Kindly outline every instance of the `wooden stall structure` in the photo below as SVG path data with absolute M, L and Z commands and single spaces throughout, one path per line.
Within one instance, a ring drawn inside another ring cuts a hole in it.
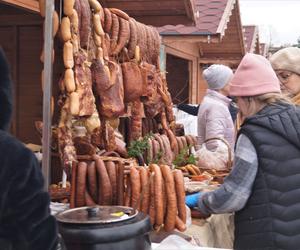
M 243 33 L 240 16 L 239 4 L 239 0 L 218 0 L 214 1 L 204 0 L 195 0 L 196 22 L 195 26 L 189 26 L 179 25 L 175 26 L 169 25 L 157 28 L 163 38 L 163 43 L 165 44 L 167 77 L 170 91 L 173 96 L 176 96 L 177 103 L 183 102 L 194 103 L 200 103 L 206 90 L 206 85 L 202 77 L 202 69 L 207 66 L 214 63 L 221 63 L 234 68 L 238 65 L 245 52 Z
M 26 143 L 33 143 L 40 144 L 40 138 L 34 126 L 35 121 L 43 120 L 44 127 L 43 136 L 43 172 L 46 180 L 45 185 L 47 187 L 49 183 L 50 160 L 51 126 L 50 110 L 51 102 L 51 96 L 58 84 L 51 84 L 53 78 L 53 82 L 57 82 L 59 76 L 55 75 L 55 70 L 52 70 L 51 59 L 52 44 L 47 38 L 51 37 L 53 2 L 48 0 L 46 2 L 47 11 L 45 21 L 45 44 L 43 41 L 43 20 L 39 14 L 39 5 L 37 0 L 0 0 L 0 43 L 7 55 L 12 69 L 14 85 L 15 101 L 14 105 L 15 109 L 11 132 L 22 141 Z M 127 12 L 138 20 L 150 24 L 163 25 L 167 23 L 177 24 L 180 23 L 194 23 L 194 8 L 192 0 L 187 0 L 157 1 L 153 0 L 149 1 L 122 1 L 104 0 L 99 2 L 104 6 L 119 8 Z M 44 79 L 44 96 L 42 93 L 40 74 L 43 68 L 43 64 L 39 60 L 43 45 L 45 50 Z
M 259 39 L 259 34 L 258 27 L 254 25 L 248 25 L 243 27 L 245 42 L 245 47 L 247 52 L 250 53 L 261 54 L 261 50 Z
M 134 18 L 138 21 L 148 25 L 158 26 L 170 24 L 181 24 L 190 25 L 195 23 L 195 12 L 194 0 L 161 0 L 157 1 L 149 0 L 100 0 L 100 1 L 104 7 L 115 8 L 121 9 L 127 13 L 130 16 Z
M 143 23 L 148 24 L 159 26 L 169 24 L 192 24 L 195 22 L 194 7 L 194 0 L 162 0 L 158 1 L 152 0 L 130 0 L 132 1 L 124 0 L 100 0 L 102 6 L 112 8 L 116 8 L 120 9 L 124 11 L 129 15 L 139 21 Z M 0 1 L 17 6 L 22 7 L 35 12 L 39 12 L 38 0 L 2 0 Z

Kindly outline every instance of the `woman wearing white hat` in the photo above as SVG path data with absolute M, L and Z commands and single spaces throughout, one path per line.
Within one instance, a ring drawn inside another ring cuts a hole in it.
M 226 139 L 232 148 L 234 145 L 234 127 L 233 123 L 228 107 L 232 101 L 228 97 L 228 84 L 233 75 L 232 71 L 229 67 L 222 65 L 214 64 L 208 68 L 203 71 L 203 76 L 207 83 L 208 89 L 204 98 L 200 106 L 198 113 L 198 133 L 199 143 L 202 144 L 205 140 L 216 137 Z M 214 151 L 217 145 L 216 143 L 211 143 L 207 146 L 209 150 Z

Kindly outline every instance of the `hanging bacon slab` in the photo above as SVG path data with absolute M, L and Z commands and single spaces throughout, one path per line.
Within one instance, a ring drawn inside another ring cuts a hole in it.
M 82 117 L 83 116 L 91 116 L 94 112 L 94 107 L 95 99 L 92 90 L 92 78 L 90 69 L 88 63 L 87 65 L 86 57 L 85 53 L 83 51 L 79 51 L 79 52 L 75 57 L 75 73 L 76 93 L 78 93 L 79 97 L 79 112 L 78 116 Z

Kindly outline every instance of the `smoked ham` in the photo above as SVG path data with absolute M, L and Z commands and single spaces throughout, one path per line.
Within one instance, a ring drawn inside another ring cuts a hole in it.
M 139 67 L 136 63 L 132 62 L 124 62 L 126 63 L 122 63 L 121 67 L 122 67 L 123 80 L 124 88 L 124 99 L 126 103 L 127 103 L 138 100 L 143 94 L 143 79 L 141 71 Z
M 124 112 L 124 94 L 123 81 L 121 68 L 118 64 L 114 63 L 114 67 L 110 68 L 112 77 L 111 76 L 111 80 L 113 84 L 109 89 L 96 89 L 98 95 L 100 100 L 99 107 L 99 113 L 103 116 L 107 118 L 116 118 L 123 114 Z M 113 82 L 113 78 L 114 74 L 116 76 L 114 81 Z
M 109 89 L 112 85 L 112 82 L 110 81 L 110 77 L 104 67 L 105 65 L 102 64 L 101 60 L 97 59 L 94 59 L 92 62 L 91 68 L 92 76 L 93 83 L 98 93 L 102 92 L 101 91 Z

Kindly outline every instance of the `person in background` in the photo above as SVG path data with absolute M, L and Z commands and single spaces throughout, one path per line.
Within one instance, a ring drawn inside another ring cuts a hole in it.
M 214 214 L 235 212 L 235 231 L 234 250 L 260 250 L 264 249 L 281 250 L 299 249 L 300 237 L 299 231 L 300 225 L 300 123 L 300 107 L 294 105 L 281 94 L 279 81 L 268 60 L 262 56 L 248 53 L 243 58 L 230 84 L 230 95 L 236 96 L 238 106 L 245 120 L 241 126 L 237 139 L 233 168 L 221 186 L 214 191 L 205 193 L 197 193 L 186 197 L 186 204 L 191 207 L 197 207 L 204 217 Z
M 234 147 L 234 125 L 228 108 L 232 100 L 227 97 L 229 93 L 228 84 L 233 74 L 232 70 L 228 67 L 223 65 L 215 64 L 209 67 L 203 71 L 203 76 L 207 83 L 208 89 L 204 98 L 199 108 L 198 115 L 198 142 L 201 146 L 207 139 L 214 138 L 223 138 L 229 143 L 232 148 Z M 216 141 L 213 141 L 207 144 L 207 149 L 211 151 L 215 151 L 218 145 Z
M 191 115 L 196 116 L 198 115 L 198 111 L 199 111 L 200 104 L 196 106 L 194 105 L 182 103 L 180 104 L 178 104 L 177 107 L 178 109 L 187 113 Z M 230 114 L 233 121 L 234 123 L 237 117 L 238 109 L 235 102 L 233 101 L 231 101 L 229 107 L 228 106 Z M 231 97 L 227 97 L 230 98 L 231 100 Z
M 1 161 L 0 173 L 0 250 L 47 250 L 60 249 L 61 246 L 59 242 L 56 221 L 54 217 L 50 215 L 49 205 L 50 201 L 48 193 L 43 190 L 43 177 L 37 160 L 33 153 L 28 149 L 19 141 L 8 133 L 9 126 L 12 113 L 12 86 L 9 72 L 9 68 L 4 53 L 0 46 L 0 153 L 0 163 Z
M 198 115 L 198 111 L 199 111 L 200 104 L 198 105 L 194 105 L 182 103 L 179 104 L 175 106 L 180 110 L 185 112 L 191 115 L 196 116 Z
M 292 102 L 297 105 L 300 105 L 300 49 L 296 47 L 289 47 L 280 50 L 275 53 L 270 57 L 270 61 L 272 66 L 276 73 L 281 84 L 281 88 L 282 92 L 292 98 Z

